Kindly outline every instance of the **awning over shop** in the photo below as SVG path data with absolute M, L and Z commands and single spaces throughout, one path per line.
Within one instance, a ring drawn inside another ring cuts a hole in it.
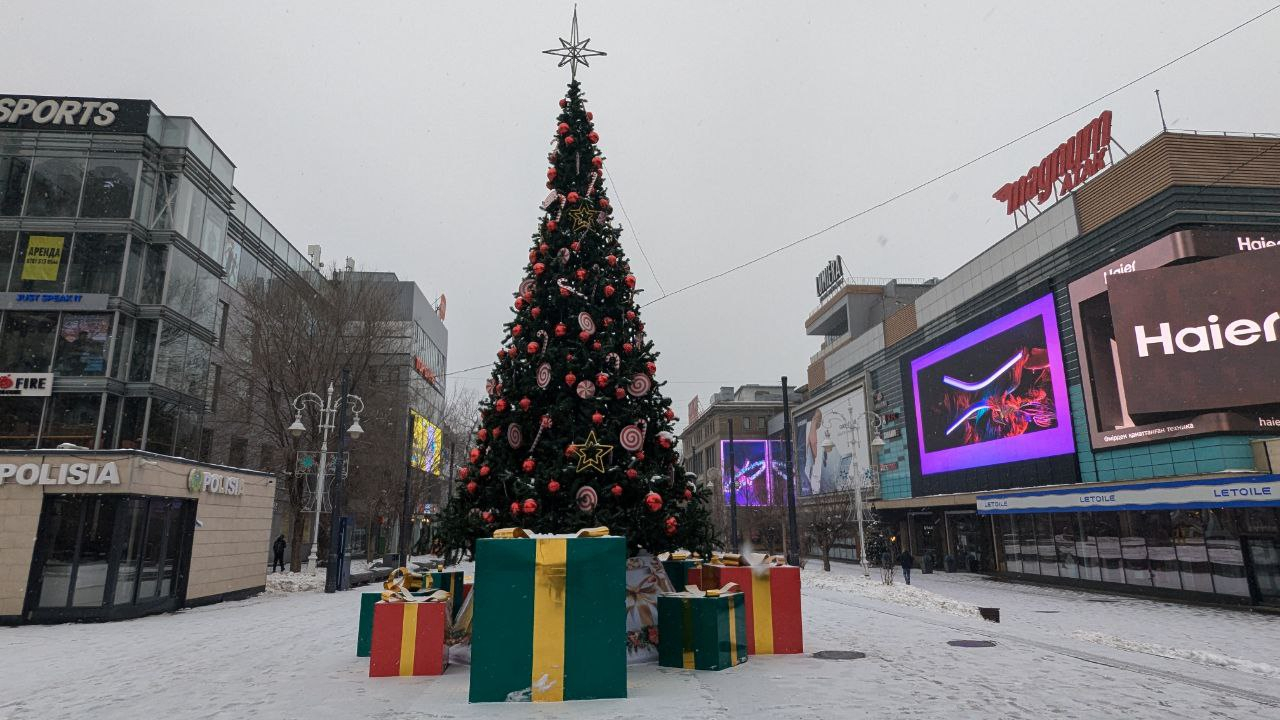
M 1016 514 L 1020 513 L 1142 510 L 1280 506 L 1280 475 L 1249 475 L 1249 476 L 1096 486 L 1086 484 L 1069 488 L 1001 493 L 979 494 L 976 501 L 979 514 Z

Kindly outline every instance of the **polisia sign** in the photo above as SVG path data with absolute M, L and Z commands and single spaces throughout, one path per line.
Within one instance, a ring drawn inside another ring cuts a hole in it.
M 227 476 L 194 467 L 189 473 L 188 482 L 188 489 L 193 492 L 202 492 L 235 496 L 242 494 L 242 482 L 240 478 Z
M 100 463 L 73 462 L 75 463 L 47 464 L 26 463 L 22 464 L 0 463 L 0 484 L 13 483 L 20 485 L 117 485 L 121 482 L 116 462 Z

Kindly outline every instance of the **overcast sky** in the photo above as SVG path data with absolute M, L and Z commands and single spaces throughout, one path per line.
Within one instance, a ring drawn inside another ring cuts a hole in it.
M 703 277 L 820 229 L 1001 144 L 1160 65 L 1262 11 L 1270 2 L 1042 3 L 648 2 L 583 1 L 578 4 L 582 35 L 610 54 L 579 70 L 614 182 L 610 194 L 625 210 L 623 240 L 647 302 Z M 447 294 L 451 370 L 488 362 L 497 349 L 544 195 L 546 156 L 569 71 L 539 52 L 568 36 L 572 2 L 72 2 L 10 0 L 1 5 L 5 93 L 150 98 L 169 114 L 194 116 L 237 165 L 235 183 L 300 250 L 319 243 L 329 261 L 351 256 L 364 268 L 390 270 L 417 282 L 429 298 Z M 1280 132 L 1280 10 L 1142 82 L 926 189 L 745 270 L 656 303 L 642 313 L 661 354 L 658 370 L 682 417 L 689 398 L 729 384 L 770 383 L 787 373 L 798 386 L 821 339 L 805 336 L 802 321 L 817 305 L 812 278 L 839 253 L 853 275 L 881 277 L 943 277 L 1012 230 L 1012 221 L 991 196 L 1104 108 L 1114 110 L 1114 137 L 1130 151 L 1161 129 L 1152 90 L 1160 88 L 1170 128 Z M 481 386 L 487 371 L 474 371 L 449 380 Z M 654 265 L 651 273 L 637 249 L 638 240 Z

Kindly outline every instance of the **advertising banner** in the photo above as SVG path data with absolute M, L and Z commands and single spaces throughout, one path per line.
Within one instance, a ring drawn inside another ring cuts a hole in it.
M 438 476 L 442 471 L 443 432 L 441 428 L 429 422 L 426 418 L 414 411 L 410 410 L 412 420 L 413 434 L 410 465 L 414 468 Z
M 46 397 L 52 395 L 53 373 L 16 373 L 0 372 L 0 396 L 19 396 L 24 397 L 33 396 Z
M 870 467 L 868 422 L 866 418 L 866 397 L 862 388 L 858 388 L 797 417 L 795 423 L 794 458 L 797 480 L 797 494 L 802 497 L 853 489 L 853 478 L 867 486 L 866 470 Z M 856 430 L 844 426 L 857 424 Z
M 62 260 L 65 240 L 64 236 L 49 236 L 33 235 L 28 238 L 20 279 L 36 281 L 57 281 Z
M 740 506 L 766 506 L 772 504 L 772 462 L 770 456 L 769 440 L 736 440 L 732 442 L 732 465 L 730 447 L 731 443 L 725 439 L 721 443 L 721 467 L 727 469 L 733 466 L 734 490 L 731 490 L 730 479 L 731 474 L 727 471 L 722 473 L 722 481 L 725 505 L 731 504 L 731 492 L 737 491 L 736 503 Z
M 1267 371 L 1280 357 L 1280 343 L 1275 340 L 1280 328 L 1280 293 L 1273 283 L 1280 266 L 1280 244 L 1264 235 L 1248 232 L 1192 229 L 1172 233 L 1069 285 L 1091 443 L 1097 449 L 1222 432 L 1280 434 L 1280 386 L 1269 380 Z
M 1074 444 L 1062 356 L 1052 294 L 1047 294 L 909 362 L 908 384 L 912 390 L 915 441 L 921 475 L 927 475 L 1074 453 Z

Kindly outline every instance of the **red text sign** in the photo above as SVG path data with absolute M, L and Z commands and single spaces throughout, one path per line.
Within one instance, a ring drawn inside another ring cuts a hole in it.
M 1007 214 L 1012 214 L 1033 201 L 1039 204 L 1046 202 L 1054 193 L 1055 185 L 1061 180 L 1061 194 L 1065 195 L 1101 170 L 1105 165 L 1107 152 L 1111 141 L 1112 112 L 1108 110 L 1096 118 L 1043 159 L 1039 165 L 1031 167 L 1020 179 L 1005 184 L 994 193 L 993 197 L 1006 203 Z

